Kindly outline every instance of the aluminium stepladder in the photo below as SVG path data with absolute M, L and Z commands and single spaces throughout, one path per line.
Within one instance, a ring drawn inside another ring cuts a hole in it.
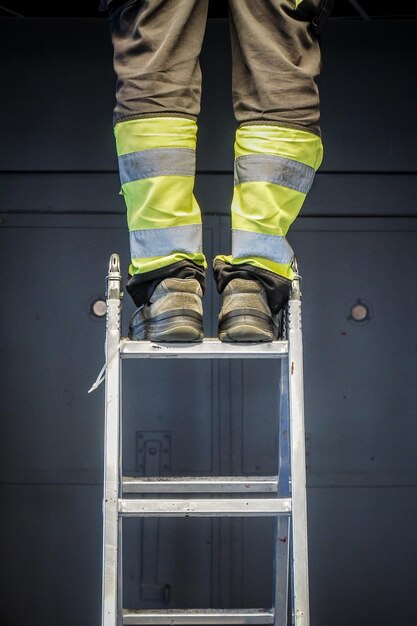
M 103 529 L 102 626 L 193 624 L 261 624 L 288 625 L 288 601 L 289 597 L 293 626 L 309 626 L 308 561 L 302 343 L 300 282 L 298 275 L 294 278 L 290 298 L 284 314 L 285 339 L 263 344 L 244 344 L 222 343 L 215 339 L 204 339 L 202 343 L 188 344 L 155 343 L 148 341 L 131 341 L 121 337 L 122 281 L 118 254 L 113 254 L 110 259 L 107 287 L 105 423 Z M 123 360 L 133 358 L 250 359 L 281 358 L 278 458 L 277 476 L 162 477 L 122 477 L 120 432 L 122 415 L 121 388 L 121 368 Z M 123 516 L 143 517 L 192 517 L 273 516 L 277 519 L 275 541 L 274 570 L 274 596 L 272 608 L 236 609 L 137 610 L 123 608 L 121 548 L 122 537 L 121 520 Z M 207 494 L 206 498 L 186 494 Z M 157 498 L 149 498 L 149 494 L 159 494 Z

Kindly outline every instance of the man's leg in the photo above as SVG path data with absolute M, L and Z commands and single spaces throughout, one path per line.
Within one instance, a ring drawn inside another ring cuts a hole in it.
M 219 337 L 225 341 L 267 341 L 277 338 L 276 315 L 288 299 L 293 273 L 293 252 L 285 236 L 301 208 L 322 159 L 322 145 L 319 126 L 319 96 L 316 80 L 320 70 L 320 51 L 318 41 L 311 22 L 317 11 L 319 0 L 252 0 L 248 2 L 229 0 L 233 59 L 233 95 L 235 115 L 239 125 L 236 132 L 235 155 L 235 185 L 232 206 L 232 254 L 215 258 L 214 271 L 219 292 L 223 294 L 223 305 L 219 321 Z
M 135 339 L 172 340 L 194 340 L 202 338 L 201 301 L 206 263 L 202 250 L 202 230 L 200 209 L 193 195 L 197 128 L 196 120 L 200 109 L 201 81 L 199 58 L 207 17 L 207 0 L 114 0 L 109 6 L 111 31 L 114 48 L 114 65 L 117 76 L 117 101 L 114 114 L 115 133 L 122 192 L 126 202 L 131 251 L 130 278 L 126 288 L 139 308 L 131 323 L 130 336 Z

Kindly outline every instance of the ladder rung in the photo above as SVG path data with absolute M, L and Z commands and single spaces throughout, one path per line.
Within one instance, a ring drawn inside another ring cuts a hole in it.
M 288 341 L 277 341 L 253 344 L 233 343 L 223 343 L 216 339 L 208 338 L 199 343 L 156 343 L 148 341 L 133 341 L 124 339 L 120 348 L 121 358 L 183 358 L 224 358 L 228 359 L 233 358 L 282 358 L 288 354 Z
M 168 517 L 181 516 L 185 517 L 198 516 L 220 517 L 257 516 L 272 516 L 280 514 L 289 514 L 291 510 L 291 499 L 287 498 L 251 499 L 178 499 L 172 500 L 156 499 L 119 499 L 119 513 L 124 516 L 151 517 Z
M 257 493 L 273 493 L 277 492 L 278 480 L 278 476 L 249 476 L 245 477 L 227 476 L 221 477 L 123 477 L 123 493 L 177 493 L 188 492 L 197 493 L 220 492 L 240 493 L 244 492 Z
M 274 612 L 263 609 L 251 609 L 205 610 L 196 609 L 180 610 L 131 610 L 123 609 L 123 624 L 130 625 L 148 625 L 197 624 L 271 624 L 274 620 Z

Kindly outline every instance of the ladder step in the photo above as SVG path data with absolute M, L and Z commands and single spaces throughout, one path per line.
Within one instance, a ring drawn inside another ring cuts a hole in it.
M 123 609 L 123 624 L 130 625 L 163 625 L 182 624 L 186 625 L 193 624 L 270 624 L 274 622 L 274 612 L 263 609 L 254 609 L 202 610 L 198 609 L 178 610 L 131 610 Z
M 122 358 L 201 358 L 205 359 L 210 358 L 216 359 L 221 358 L 231 359 L 230 358 L 246 359 L 249 358 L 281 358 L 288 355 L 288 341 L 277 341 L 253 344 L 225 343 L 221 342 L 217 339 L 208 338 L 199 343 L 156 343 L 148 341 L 132 341 L 124 338 L 120 348 L 120 353 Z
M 275 516 L 279 514 L 289 514 L 291 510 L 291 498 L 247 499 L 197 499 L 178 499 L 172 500 L 156 499 L 119 499 L 119 513 L 123 516 L 150 517 L 192 517 L 199 516 L 218 517 L 259 516 Z
M 278 484 L 278 476 L 248 476 L 244 477 L 228 476 L 221 477 L 123 477 L 122 481 L 123 487 L 123 493 L 181 493 L 186 492 L 199 493 L 218 492 L 241 493 L 245 492 L 256 493 L 276 493 Z

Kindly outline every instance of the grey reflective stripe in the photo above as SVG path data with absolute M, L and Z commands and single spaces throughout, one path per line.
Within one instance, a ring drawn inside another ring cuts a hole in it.
M 135 230 L 130 232 L 130 244 L 131 258 L 152 258 L 160 256 L 166 256 L 174 252 L 196 253 L 202 251 L 202 228 L 201 224 L 154 229 Z
M 295 256 L 292 248 L 284 236 L 278 236 L 239 230 L 232 230 L 232 257 L 261 257 L 282 264 L 290 264 Z
M 118 156 L 121 185 L 133 181 L 158 176 L 171 175 L 194 176 L 196 155 L 194 150 L 190 148 L 156 148 L 126 154 Z
M 264 154 L 251 154 L 238 157 L 235 161 L 235 178 L 234 182 L 235 186 L 247 182 L 268 182 L 289 188 L 307 194 L 311 187 L 315 174 L 314 168 L 300 162 L 280 156 Z

